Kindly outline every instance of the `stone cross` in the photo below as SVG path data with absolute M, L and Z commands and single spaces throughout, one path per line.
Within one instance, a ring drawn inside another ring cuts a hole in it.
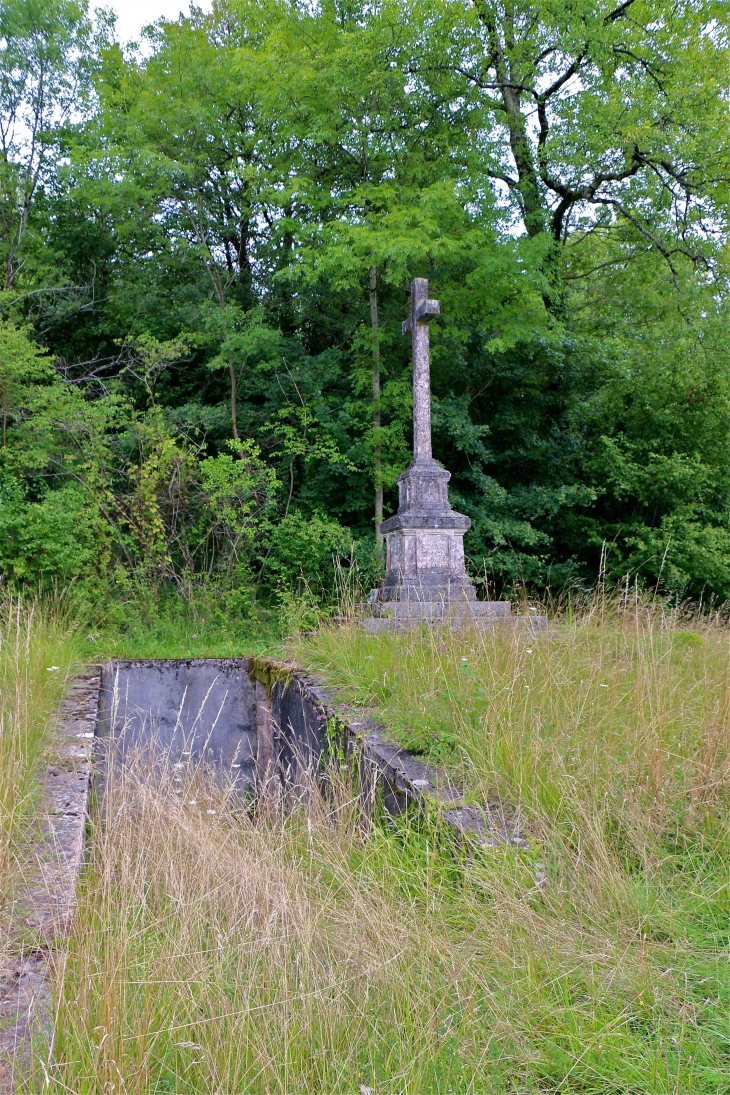
M 402 334 L 412 331 L 413 381 L 413 409 L 414 461 L 432 458 L 431 433 L 429 331 L 429 325 L 432 318 L 440 313 L 440 301 L 428 299 L 428 279 L 417 278 L 412 281 L 411 290 L 411 315 L 402 324 Z

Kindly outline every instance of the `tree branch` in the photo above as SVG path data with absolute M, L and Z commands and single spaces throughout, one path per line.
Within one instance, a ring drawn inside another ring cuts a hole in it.
M 615 22 L 623 16 L 627 10 L 631 7 L 635 0 L 624 0 L 624 2 L 617 7 L 611 12 L 605 16 L 604 22 L 609 23 Z

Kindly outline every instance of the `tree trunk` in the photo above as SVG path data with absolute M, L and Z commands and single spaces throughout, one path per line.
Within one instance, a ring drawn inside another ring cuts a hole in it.
M 239 440 L 239 435 L 237 425 L 237 381 L 235 367 L 233 360 L 229 360 L 229 369 L 231 392 L 231 404 L 232 426 L 232 432 L 234 440 Z
M 377 267 L 373 264 L 370 268 L 370 303 L 373 363 L 372 368 L 373 401 L 374 469 L 375 497 L 375 532 L 378 551 L 382 551 L 383 538 L 380 529 L 383 517 L 382 452 L 380 434 L 381 421 L 380 406 L 381 389 L 377 285 Z
M 479 17 L 489 34 L 489 51 L 488 64 L 494 69 L 517 176 L 511 187 L 517 192 L 528 237 L 536 238 L 549 230 L 549 207 L 542 191 L 540 175 L 530 143 L 526 118 L 522 111 L 522 98 L 525 91 L 513 65 L 515 49 L 513 12 L 509 7 L 504 10 L 504 34 L 500 34 L 494 10 L 486 5 L 479 10 Z M 562 246 L 558 236 L 549 251 L 544 266 L 548 287 L 542 296 L 547 310 L 559 319 L 565 315 L 565 290 L 562 278 Z M 540 140 L 547 137 L 547 129 L 540 131 Z

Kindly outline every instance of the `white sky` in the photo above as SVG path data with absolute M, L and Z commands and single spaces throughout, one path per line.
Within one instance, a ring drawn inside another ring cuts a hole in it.
M 181 11 L 186 15 L 189 11 L 189 0 L 100 0 L 99 6 L 113 9 L 117 15 L 116 29 L 120 41 L 139 40 L 141 28 L 162 18 L 176 19 Z M 211 6 L 210 0 L 196 0 L 196 6 L 209 11 Z M 98 6 L 92 2 L 90 8 Z

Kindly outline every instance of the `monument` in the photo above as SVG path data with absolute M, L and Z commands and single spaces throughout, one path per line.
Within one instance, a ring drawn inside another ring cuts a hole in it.
M 382 522 L 381 529 L 386 541 L 386 575 L 382 588 L 371 592 L 369 602 L 372 619 L 367 621 L 375 631 L 378 623 L 395 620 L 406 626 L 421 620 L 470 617 L 494 619 L 511 615 L 510 602 L 477 602 L 475 589 L 465 570 L 463 538 L 471 523 L 470 518 L 453 510 L 447 497 L 450 474 L 433 459 L 431 439 L 429 324 L 440 312 L 440 301 L 428 299 L 428 280 L 419 278 L 413 280 L 411 288 L 411 314 L 403 324 L 403 334 L 411 332 L 413 364 L 413 461 L 399 477 L 399 507 L 396 515 Z

